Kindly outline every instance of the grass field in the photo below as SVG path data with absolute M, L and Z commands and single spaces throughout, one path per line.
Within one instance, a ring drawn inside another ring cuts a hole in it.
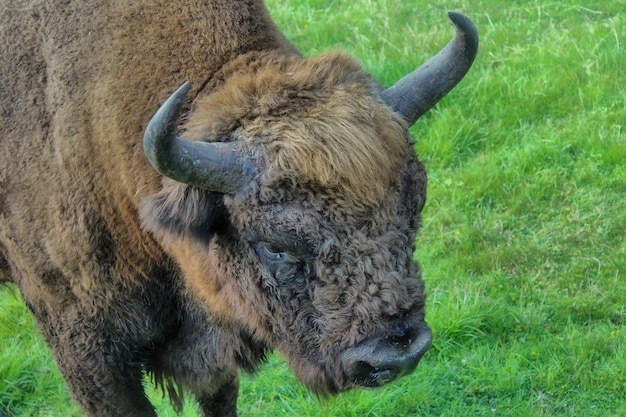
M 380 390 L 351 392 L 321 402 L 297 383 L 281 358 L 273 356 L 256 377 L 243 376 L 239 406 L 241 416 L 379 416 L 626 416 L 626 1 L 519 1 L 293 0 L 270 0 L 269 7 L 281 27 L 306 55 L 339 48 L 352 52 L 383 84 L 390 84 L 438 51 L 453 35 L 445 11 L 457 9 L 469 15 L 480 29 L 481 45 L 476 64 L 462 83 L 412 129 L 418 151 L 429 172 L 429 193 L 416 255 L 424 270 L 429 303 L 426 316 L 434 331 L 434 345 L 414 374 Z M 0 290 L 0 412 L 7 416 L 80 416 L 16 291 L 4 288 Z M 159 392 L 151 392 L 162 416 L 175 415 Z M 184 416 L 197 415 L 191 402 Z

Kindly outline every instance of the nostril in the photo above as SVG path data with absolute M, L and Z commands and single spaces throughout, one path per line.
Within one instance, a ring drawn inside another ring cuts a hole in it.
M 352 367 L 352 379 L 355 384 L 365 387 L 373 387 L 382 385 L 394 379 L 398 375 L 399 370 L 391 366 L 379 367 L 373 365 L 365 361 L 355 361 Z
M 385 338 L 392 347 L 401 349 L 405 349 L 411 346 L 414 340 L 416 333 L 414 329 L 408 329 L 400 335 L 393 336 L 389 336 Z

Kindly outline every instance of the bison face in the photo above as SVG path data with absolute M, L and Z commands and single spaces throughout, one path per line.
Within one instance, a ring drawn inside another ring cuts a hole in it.
M 155 169 L 167 177 L 161 192 L 144 200 L 141 212 L 145 227 L 162 237 L 167 249 L 178 262 L 189 286 L 220 324 L 249 333 L 260 343 L 280 349 L 301 381 L 318 393 L 331 393 L 357 386 L 378 386 L 414 369 L 431 343 L 431 332 L 424 320 L 424 295 L 418 267 L 413 258 L 413 244 L 425 198 L 426 176 L 408 140 L 407 127 L 458 82 L 470 66 L 476 52 L 477 37 L 470 21 L 459 15 L 452 15 L 458 30 L 456 38 L 434 59 L 384 92 L 353 60 L 342 54 L 330 54 L 309 60 L 272 53 L 249 53 L 225 66 L 211 93 L 195 101 L 185 127 L 187 140 L 176 137 L 176 121 L 189 86 L 182 87 L 159 110 L 145 132 L 144 149 Z
M 217 91 L 198 102 L 187 123 L 185 136 L 204 146 L 207 139 L 221 138 L 217 146 L 233 146 L 218 156 L 220 161 L 232 159 L 239 173 L 247 169 L 252 173 L 244 182 L 237 176 L 231 190 L 202 189 L 169 181 L 159 194 L 144 201 L 143 220 L 149 228 L 169 236 L 168 250 L 175 256 L 190 286 L 212 313 L 257 336 L 261 342 L 278 349 L 288 358 L 293 370 L 306 385 L 320 393 L 330 393 L 356 386 L 378 386 L 414 369 L 424 352 L 430 347 L 431 333 L 424 321 L 424 296 L 418 268 L 412 257 L 419 214 L 425 199 L 426 176 L 407 137 L 406 122 L 381 100 L 379 86 L 350 58 L 342 54 L 331 54 L 308 60 L 267 55 L 254 57 L 265 64 L 251 72 L 234 73 Z
M 326 190 L 322 187 L 294 185 L 289 191 L 290 198 L 265 187 L 251 189 L 245 195 L 226 202 L 241 233 L 239 244 L 227 248 L 228 240 L 223 241 L 224 256 L 228 263 L 237 261 L 243 251 L 248 262 L 243 276 L 253 278 L 246 284 L 257 293 L 263 294 L 264 302 L 256 306 L 257 312 L 262 312 L 265 322 L 262 326 L 271 338 L 271 344 L 285 354 L 296 374 L 306 385 L 319 392 L 334 392 L 354 386 L 378 386 L 414 369 L 422 355 L 430 345 L 431 333 L 424 321 L 423 284 L 412 256 L 417 216 L 423 200 L 424 174 L 416 161 L 410 160 L 401 172 L 411 171 L 412 175 L 398 175 L 398 183 L 386 193 L 386 201 L 371 207 L 357 209 L 334 189 Z

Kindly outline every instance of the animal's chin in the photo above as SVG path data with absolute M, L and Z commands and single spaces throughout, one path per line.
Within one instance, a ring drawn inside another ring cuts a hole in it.
M 313 363 L 297 364 L 291 363 L 290 367 L 299 382 L 318 397 L 323 398 L 335 395 L 341 392 L 349 390 L 352 384 L 346 384 L 345 378 L 328 370 L 322 363 Z

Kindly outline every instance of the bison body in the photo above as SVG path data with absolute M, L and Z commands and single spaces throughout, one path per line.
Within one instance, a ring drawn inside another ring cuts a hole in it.
M 298 379 L 315 392 L 326 395 L 359 386 L 378 386 L 413 370 L 430 344 L 430 331 L 424 320 L 424 291 L 417 264 L 413 261 L 414 240 L 425 198 L 426 175 L 413 150 L 406 129 L 464 76 L 476 53 L 476 30 L 463 15 L 451 15 L 458 29 L 456 39 L 428 64 L 385 91 L 351 57 L 335 52 L 306 60 L 280 33 L 260 0 L 211 0 L 187 3 L 151 0 L 136 2 L 14 0 L 0 5 L 0 280 L 15 281 L 34 316 L 76 401 L 91 416 L 156 416 L 143 391 L 142 376 L 147 371 L 169 391 L 175 405 L 180 405 L 179 387 L 194 393 L 204 416 L 235 415 L 239 369 L 254 371 L 269 349 L 277 349 L 287 358 Z M 183 81 L 191 81 L 173 95 L 146 126 L 161 104 Z

